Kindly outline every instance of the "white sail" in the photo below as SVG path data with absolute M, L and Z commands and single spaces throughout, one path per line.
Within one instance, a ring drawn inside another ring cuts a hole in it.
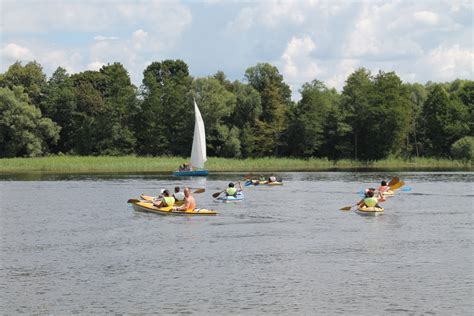
M 206 148 L 205 131 L 204 122 L 202 118 L 201 114 L 195 101 L 194 100 L 195 116 L 195 121 L 194 134 L 191 155 L 191 164 L 193 168 L 204 168 L 204 164 L 207 159 Z

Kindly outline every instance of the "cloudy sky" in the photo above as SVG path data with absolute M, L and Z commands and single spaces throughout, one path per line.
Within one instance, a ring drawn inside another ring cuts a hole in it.
M 341 89 L 347 76 L 357 68 L 364 67 L 375 73 L 379 71 L 394 71 L 406 82 L 448 81 L 458 78 L 473 79 L 474 46 L 473 41 L 473 1 L 444 1 L 319 1 L 315 0 L 299 1 L 226 1 L 222 0 L 180 1 L 149 0 L 145 1 L 119 0 L 0 0 L 0 53 L 1 59 L 0 72 L 4 72 L 16 59 L 24 62 L 35 60 L 41 64 L 48 76 L 59 66 L 66 68 L 70 73 L 99 69 L 103 64 L 121 62 L 129 72 L 134 84 L 140 85 L 143 71 L 151 62 L 167 59 L 183 59 L 189 66 L 191 75 L 197 77 L 209 76 L 222 69 L 230 80 L 243 80 L 246 69 L 260 62 L 268 62 L 276 66 L 292 89 L 296 100 L 302 84 L 318 78 L 329 86 Z

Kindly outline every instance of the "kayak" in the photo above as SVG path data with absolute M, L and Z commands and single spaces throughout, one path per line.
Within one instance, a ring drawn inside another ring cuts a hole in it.
M 136 202 L 131 204 L 135 211 L 148 212 L 164 215 L 217 215 L 218 213 L 213 210 L 203 209 L 199 209 L 180 211 L 175 210 L 171 207 L 167 207 L 159 208 L 148 202 Z
M 282 185 L 284 184 L 280 181 L 275 181 L 271 182 L 267 180 L 248 180 L 245 184 L 245 186 L 254 185 L 271 185 L 269 186 L 278 185 Z
M 225 195 L 221 197 L 219 197 L 216 199 L 224 202 L 237 201 L 242 201 L 244 199 L 244 195 L 243 192 L 239 192 L 235 195 L 237 196 L 227 196 Z
M 151 203 L 149 202 L 153 202 L 157 197 L 145 195 L 144 194 L 140 194 L 140 198 L 145 201 Z M 184 201 L 175 201 L 175 204 L 173 205 L 180 206 L 184 204 Z
M 373 216 L 377 216 L 383 214 L 384 212 L 384 208 L 382 207 L 370 207 L 365 206 L 361 207 L 358 207 L 358 208 L 355 212 L 361 215 Z

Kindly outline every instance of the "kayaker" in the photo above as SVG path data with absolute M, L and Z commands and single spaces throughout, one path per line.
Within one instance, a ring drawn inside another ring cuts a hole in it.
M 387 182 L 383 180 L 382 182 L 381 180 L 381 184 L 378 189 L 379 192 L 382 193 L 389 190 L 390 188 L 387 184 Z
M 368 189 L 365 194 L 365 198 L 359 201 L 357 204 L 360 207 L 366 206 L 369 207 L 381 207 L 376 203 L 378 203 L 378 199 L 375 197 L 374 196 L 374 191 L 370 189 Z
M 196 207 L 196 203 L 194 198 L 191 194 L 190 190 L 187 186 L 184 190 L 184 194 L 185 198 L 184 200 L 185 202 L 182 206 L 178 207 L 176 207 L 173 209 L 179 211 L 194 210 Z
M 232 183 L 229 183 L 228 187 L 225 192 L 226 194 L 226 196 L 236 196 L 238 192 L 243 191 L 243 190 L 242 186 L 240 182 L 238 182 L 239 186 L 239 189 L 235 188 L 234 183 L 230 182 Z
M 271 176 L 268 178 L 268 182 L 270 183 L 278 181 L 277 180 L 275 176 Z
M 173 198 L 174 197 L 176 201 L 184 201 L 185 197 L 185 195 L 182 191 L 181 193 L 180 190 L 179 186 L 176 186 L 174 190 L 176 192 L 173 194 Z
M 160 208 L 161 207 L 171 207 L 174 205 L 175 201 L 174 197 L 170 196 L 170 194 L 169 190 L 164 190 L 162 199 L 158 201 L 154 201 L 153 204 L 155 206 Z

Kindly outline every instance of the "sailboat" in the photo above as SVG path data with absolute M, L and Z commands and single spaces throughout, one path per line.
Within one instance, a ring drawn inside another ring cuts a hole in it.
M 190 170 L 179 170 L 174 172 L 174 176 L 207 176 L 209 171 L 204 169 L 204 165 L 207 159 L 206 148 L 205 129 L 203 120 L 200 112 L 195 100 L 194 101 L 195 117 L 195 121 L 193 141 L 191 153 L 190 165 L 192 169 Z

